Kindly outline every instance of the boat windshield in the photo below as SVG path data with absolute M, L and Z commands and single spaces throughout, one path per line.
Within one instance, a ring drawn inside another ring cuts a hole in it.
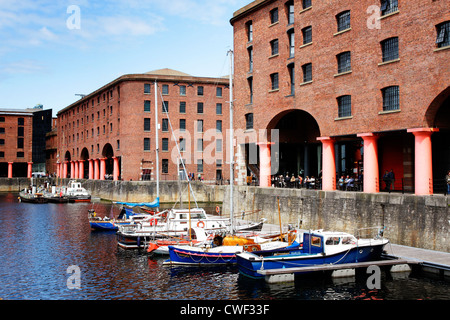
M 326 245 L 338 245 L 340 242 L 341 238 L 339 237 L 328 237 L 326 241 Z

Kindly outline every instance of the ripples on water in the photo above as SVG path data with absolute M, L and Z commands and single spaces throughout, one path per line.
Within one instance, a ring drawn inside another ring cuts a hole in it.
M 87 218 L 87 209 L 94 207 L 99 216 L 119 214 L 119 209 L 107 203 L 81 204 L 52 204 L 36 205 L 17 202 L 17 195 L 0 193 L 0 299 L 13 300 L 140 300 L 148 299 L 157 300 L 279 300 L 287 299 L 308 300 L 323 300 L 382 299 L 393 300 L 440 299 L 445 300 L 450 299 L 450 286 L 448 282 L 427 279 L 411 278 L 404 274 L 396 275 L 394 279 L 382 279 L 382 290 L 367 290 L 364 281 L 346 280 L 332 280 L 328 278 L 305 278 L 290 284 L 267 284 L 263 281 L 254 281 L 238 275 L 236 266 L 199 268 L 162 266 L 165 257 L 149 258 L 145 252 L 127 251 L 117 247 L 114 232 L 91 232 Z M 67 267 L 77 265 L 81 271 L 81 290 L 68 290 L 67 281 L 71 274 L 67 274 Z

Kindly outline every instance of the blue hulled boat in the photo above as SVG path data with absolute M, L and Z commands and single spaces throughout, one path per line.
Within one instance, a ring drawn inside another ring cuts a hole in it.
M 280 253 L 298 249 L 300 245 L 294 237 L 291 242 L 275 240 L 268 238 L 264 238 L 257 236 L 253 237 L 237 236 L 227 236 L 217 242 L 217 235 L 210 245 L 196 246 L 169 246 L 169 260 L 165 261 L 165 264 L 180 265 L 212 265 L 237 264 L 236 255 L 243 252 L 253 252 L 258 255 Z
M 299 273 L 298 268 L 328 264 L 340 264 L 362 262 L 379 260 L 384 248 L 389 241 L 378 236 L 373 239 L 357 239 L 351 234 L 340 232 L 326 232 L 319 230 L 312 232 L 307 232 L 303 234 L 303 247 L 296 250 L 292 250 L 284 254 L 268 254 L 262 255 L 249 252 L 243 252 L 236 255 L 236 259 L 240 273 L 248 277 L 256 279 L 265 279 L 264 275 L 257 272 L 260 270 L 265 270 L 291 268 L 296 268 L 294 274 Z
M 149 213 L 137 214 L 132 209 L 123 207 L 117 219 L 112 219 L 108 217 L 101 218 L 97 216 L 95 210 L 93 209 L 88 210 L 89 220 L 90 225 L 91 229 L 99 231 L 117 231 L 120 224 L 121 225 L 127 225 L 133 222 L 133 223 L 142 219 L 147 218 L 151 215 Z

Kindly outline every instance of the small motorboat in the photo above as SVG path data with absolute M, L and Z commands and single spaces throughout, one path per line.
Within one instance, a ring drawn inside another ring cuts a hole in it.
M 296 268 L 293 274 L 302 273 L 298 270 L 302 267 L 315 266 L 327 264 L 343 264 L 359 262 L 375 261 L 380 258 L 384 247 L 389 241 L 381 236 L 382 232 L 372 239 L 358 239 L 349 233 L 318 230 L 303 233 L 303 246 L 296 250 L 292 250 L 283 254 L 276 252 L 268 254 L 260 253 L 243 252 L 237 254 L 236 258 L 240 274 L 255 279 L 263 279 L 266 277 L 257 271 L 262 270 L 281 269 Z
M 19 201 L 22 202 L 40 204 L 48 203 L 48 201 L 43 195 L 43 193 L 39 192 L 37 192 L 35 187 L 34 186 L 31 190 L 27 188 L 19 192 Z
M 91 200 L 91 196 L 88 191 L 84 188 L 82 187 L 81 183 L 74 180 L 70 180 L 68 185 L 67 188 L 62 188 L 64 196 L 68 198 L 69 202 L 90 202 Z
M 117 231 L 120 225 L 127 225 L 140 219 L 145 219 L 150 215 L 146 213 L 142 214 L 136 214 L 131 210 L 127 208 L 122 208 L 122 209 L 117 219 L 111 218 L 106 216 L 102 218 L 97 216 L 95 209 L 89 209 L 88 212 L 89 221 L 91 229 L 101 231 Z M 133 217 L 133 219 L 130 218 Z

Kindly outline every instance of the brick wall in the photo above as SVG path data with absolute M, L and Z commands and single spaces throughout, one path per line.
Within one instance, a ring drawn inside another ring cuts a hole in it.
M 370 132 L 387 131 L 429 126 L 431 121 L 426 119 L 426 113 L 435 98 L 449 86 L 450 70 L 448 66 L 450 50 L 436 50 L 436 25 L 450 19 L 450 8 L 447 1 L 399 1 L 399 8 L 397 12 L 380 19 L 374 18 L 374 11 L 368 11 L 371 5 L 379 5 L 378 1 L 313 1 L 310 9 L 302 10 L 300 1 L 295 1 L 295 23 L 288 27 L 284 1 L 255 1 L 256 11 L 250 5 L 245 12 L 237 12 L 231 22 L 234 28 L 236 119 L 238 127 L 245 127 L 245 113 L 253 112 L 255 129 L 267 128 L 277 124 L 270 121 L 286 110 L 300 109 L 310 113 L 319 124 L 321 136 L 338 136 Z M 382 88 L 397 84 L 400 88 L 400 112 L 382 113 Z M 399 60 L 383 65 L 380 42 L 391 37 L 399 37 Z M 336 98 L 342 95 L 352 95 L 352 117 L 338 120 L 338 108 Z M 345 51 L 351 51 L 351 72 L 338 77 L 336 55 Z M 341 33 L 337 32 L 336 15 L 346 10 L 351 10 L 351 29 Z M 301 65 L 313 63 L 313 82 L 303 85 Z M 287 67 L 288 63 L 295 63 L 295 96 L 290 96 L 290 81 Z M 292 26 L 295 33 L 295 58 L 289 59 L 289 44 L 287 32 Z M 270 93 L 270 74 L 274 72 L 280 72 L 280 90 Z M 301 29 L 312 25 L 312 43 L 304 47 Z M 279 55 L 271 58 L 270 41 L 279 38 Z M 254 61 L 253 73 L 248 73 L 248 49 L 253 47 Z M 279 23 L 271 24 L 269 11 L 277 7 L 279 11 Z M 248 42 L 245 24 L 252 20 L 253 28 L 253 42 Z M 248 82 L 248 76 L 253 76 L 254 100 L 250 105 Z M 380 24 L 380 29 L 367 27 L 375 22 Z

